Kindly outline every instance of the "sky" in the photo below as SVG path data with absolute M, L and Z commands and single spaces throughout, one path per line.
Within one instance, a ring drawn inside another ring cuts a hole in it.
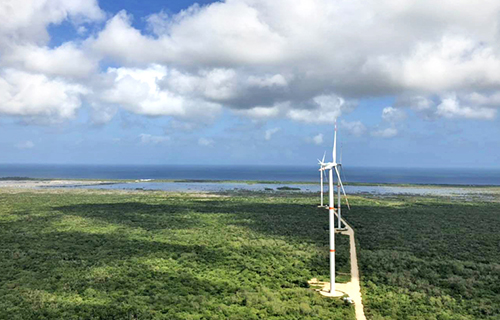
M 262 0 L 192 1 L 3 0 L 0 5 L 0 163 L 89 164 L 182 164 L 315 165 L 326 150 L 330 159 L 334 124 L 337 119 L 344 166 L 405 167 L 500 168 L 500 2 L 491 0 L 396 1 L 386 0 Z

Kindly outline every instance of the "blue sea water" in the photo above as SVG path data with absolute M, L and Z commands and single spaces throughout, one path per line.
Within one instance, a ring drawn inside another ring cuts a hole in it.
M 278 181 L 319 181 L 318 166 L 249 166 L 241 165 L 233 166 L 149 165 L 50 165 L 0 164 L 0 177 L 14 177 L 81 179 L 176 179 L 219 180 L 255 180 Z M 347 182 L 382 183 L 440 184 L 477 185 L 500 185 L 500 169 L 448 169 L 430 168 L 373 168 L 344 166 L 343 180 Z

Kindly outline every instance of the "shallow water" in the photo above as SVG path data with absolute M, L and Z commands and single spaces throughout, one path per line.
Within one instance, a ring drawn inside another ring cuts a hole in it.
M 319 178 L 317 165 L 307 166 L 261 166 L 243 165 L 205 166 L 183 165 L 57 165 L 0 164 L 0 177 L 23 177 L 57 179 L 138 179 L 144 178 L 161 179 L 235 180 L 274 181 L 299 181 L 316 182 Z M 346 164 L 342 169 L 345 181 L 363 183 L 383 183 L 436 184 L 481 185 L 500 185 L 500 169 L 469 168 L 465 169 L 453 168 L 386 168 L 352 167 Z
M 300 188 L 300 192 L 319 192 L 320 188 L 319 184 L 274 184 L 257 183 L 253 184 L 243 183 L 193 182 L 132 182 L 128 183 L 120 183 L 101 185 L 91 185 L 85 186 L 77 185 L 64 187 L 77 188 L 115 190 L 155 190 L 185 192 L 219 192 L 239 190 L 256 191 L 266 191 L 266 189 L 271 189 L 275 191 L 279 191 L 277 188 L 286 186 L 296 188 Z M 452 196 L 482 194 L 492 194 L 495 192 L 490 189 L 478 188 L 446 187 L 424 187 L 413 186 L 409 187 L 399 186 L 345 186 L 346 193 L 353 194 L 361 194 L 388 195 L 392 194 L 425 195 Z M 285 191 L 289 193 L 295 191 Z M 324 188 L 326 193 L 327 187 Z

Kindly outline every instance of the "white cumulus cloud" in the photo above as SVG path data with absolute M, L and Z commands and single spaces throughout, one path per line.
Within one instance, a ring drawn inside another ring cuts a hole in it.
M 0 3 L 0 35 L 0 44 L 4 41 L 9 41 L 30 42 L 39 44 L 48 41 L 49 35 L 46 29 L 49 24 L 58 24 L 66 20 L 70 20 L 75 23 L 89 22 L 103 19 L 105 15 L 98 5 L 97 0 L 38 0 L 3 0 Z
M 496 117 L 497 110 L 489 108 L 474 106 L 475 107 L 461 105 L 460 100 L 455 96 L 449 96 L 451 97 L 444 98 L 441 102 L 437 107 L 436 114 L 443 117 L 448 118 L 460 118 L 477 119 L 490 120 Z
M 237 0 L 217 2 L 202 6 L 196 4 L 176 14 L 158 12 L 145 17 L 135 17 L 123 10 L 102 23 L 106 16 L 96 0 L 3 0 L 0 6 L 0 113 L 28 117 L 53 116 L 59 119 L 71 119 L 84 101 L 89 101 L 95 123 L 108 122 L 119 108 L 145 116 L 164 116 L 182 119 L 214 119 L 224 107 L 239 115 L 261 120 L 280 117 L 309 124 L 333 123 L 334 119 L 352 110 L 361 98 L 394 96 L 397 102 L 384 110 L 383 119 L 393 125 L 404 118 L 405 106 L 426 118 L 458 118 L 488 120 L 495 118 L 499 104 L 495 97 L 500 94 L 500 48 L 499 44 L 500 1 L 484 1 L 479 5 L 472 1 L 413 1 Z M 66 22 L 75 29 L 75 39 L 54 47 L 50 47 L 48 27 Z M 44 89 L 24 90 L 24 82 L 33 84 L 36 79 Z M 138 30 L 132 20 L 146 19 L 147 30 Z M 115 66 L 101 71 L 100 65 Z M 43 94 L 45 88 L 56 95 Z
M 0 70 L 0 115 L 18 116 L 41 123 L 52 123 L 74 118 L 77 110 L 81 107 L 84 96 L 89 93 L 88 85 L 75 78 L 89 77 L 97 72 L 98 60 L 94 59 L 88 52 L 84 52 L 80 46 L 71 41 L 54 48 L 47 46 L 50 36 L 47 30 L 49 25 L 56 25 L 66 21 L 76 27 L 102 20 L 106 16 L 98 5 L 97 0 L 76 0 L 72 1 L 58 0 L 25 0 L 21 1 L 11 0 L 5 0 L 0 3 Z
M 309 123 L 334 123 L 337 118 L 341 116 L 343 111 L 348 111 L 352 109 L 353 105 L 347 102 L 342 98 L 336 95 L 319 95 L 312 99 L 311 108 L 295 109 L 289 110 L 287 114 L 288 117 L 293 120 Z
M 74 43 L 68 42 L 54 49 L 29 44 L 13 46 L 8 49 L 1 58 L 2 63 L 28 71 L 49 75 L 75 77 L 85 77 L 90 75 L 96 71 L 98 66 L 97 60 L 88 56 L 85 52 L 80 49 Z
M 55 122 L 67 119 L 73 118 L 80 107 L 82 103 L 82 95 L 89 93 L 86 88 L 80 85 L 67 82 L 61 79 L 53 79 L 41 74 L 35 74 L 19 71 L 12 69 L 7 69 L 0 73 L 0 113 L 14 116 L 45 117 Z
M 103 88 L 97 100 L 105 104 L 113 104 L 121 107 L 131 112 L 148 116 L 171 116 L 183 118 L 213 118 L 220 110 L 220 105 L 215 103 L 202 100 L 186 95 L 181 95 L 167 89 L 163 89 L 159 86 L 160 81 L 164 81 L 169 75 L 166 67 L 158 65 L 152 65 L 145 69 L 131 68 L 109 68 L 107 72 Z

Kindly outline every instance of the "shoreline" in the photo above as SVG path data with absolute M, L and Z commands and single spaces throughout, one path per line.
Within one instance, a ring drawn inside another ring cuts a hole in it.
M 130 180 L 64 179 L 24 179 L 6 180 L 0 178 L 0 190 L 15 192 L 36 191 L 50 191 L 62 192 L 74 190 L 117 192 L 157 192 L 199 194 L 256 194 L 282 196 L 289 196 L 299 194 L 320 195 L 319 183 L 286 182 L 274 181 L 270 183 L 265 181 L 211 180 L 154 180 L 150 179 Z M 379 198 L 405 196 L 448 197 L 458 198 L 468 201 L 480 199 L 487 201 L 493 201 L 500 192 L 500 186 L 487 187 L 483 186 L 473 186 L 459 185 L 455 186 L 441 185 L 381 184 L 353 184 L 345 184 L 347 192 L 350 196 L 362 196 Z M 327 185 L 324 192 L 328 190 Z
M 196 184 L 200 183 L 219 184 L 243 184 L 252 185 L 261 184 L 284 185 L 318 185 L 320 182 L 312 181 L 294 181 L 272 180 L 234 180 L 200 179 L 95 179 L 91 178 L 87 179 L 55 178 L 41 178 L 19 177 L 0 177 L 0 188 L 7 184 L 11 185 L 13 184 L 26 185 L 35 184 L 40 185 L 44 184 L 51 185 L 59 185 L 63 186 L 78 185 L 84 186 L 85 184 L 92 185 L 118 184 L 127 183 L 191 183 Z M 500 189 L 500 185 L 464 184 L 451 184 L 399 183 L 356 182 L 345 182 L 346 186 L 390 187 L 427 188 L 471 188 L 494 189 Z

